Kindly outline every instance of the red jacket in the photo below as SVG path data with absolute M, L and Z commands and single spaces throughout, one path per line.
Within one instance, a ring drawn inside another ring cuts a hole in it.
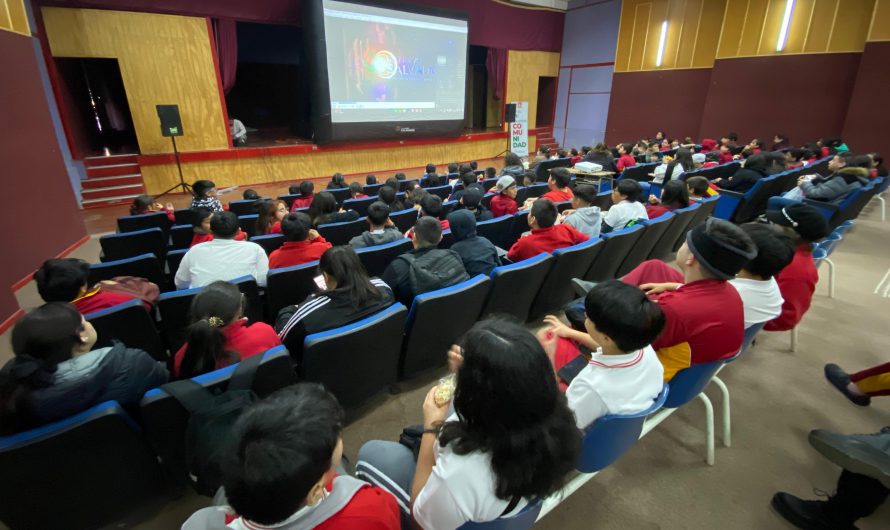
M 707 153 L 716 149 L 718 143 L 714 139 L 706 138 L 701 141 L 701 153 Z
M 296 241 L 287 241 L 278 249 L 272 252 L 269 257 L 269 268 L 272 269 L 288 267 L 306 263 L 320 259 L 321 255 L 332 246 L 332 245 L 321 236 L 312 240 Z
M 222 331 L 225 336 L 225 350 L 237 353 L 243 359 L 259 354 L 282 344 L 278 335 L 270 325 L 260 322 L 247 326 L 247 319 L 240 319 L 223 328 Z M 188 345 L 186 342 L 176 353 L 174 358 L 173 377 L 180 377 L 182 362 Z M 230 363 L 218 360 L 214 369 L 221 369 Z
M 99 311 L 133 300 L 133 297 L 123 294 L 103 291 L 98 288 L 87 293 L 71 302 L 80 313 L 85 315 L 94 312 Z
M 566 188 L 553 190 L 549 191 L 541 196 L 540 198 L 544 199 L 548 199 L 555 203 L 561 202 L 568 201 L 572 200 L 573 196 L 572 190 L 567 187 Z
M 514 199 L 502 193 L 500 193 L 491 198 L 490 209 L 494 218 L 500 217 L 506 215 L 514 215 L 518 210 L 518 205 Z
M 560 224 L 546 228 L 532 229 L 530 235 L 520 238 L 509 250 L 507 258 L 513 262 L 518 262 L 535 256 L 543 252 L 551 252 L 558 249 L 575 245 L 589 240 L 589 237 L 567 224 Z
M 313 195 L 308 197 L 299 197 L 295 198 L 292 204 L 290 212 L 292 212 L 300 208 L 304 208 L 309 207 L 314 197 Z
M 625 153 L 619 157 L 616 161 L 616 167 L 619 172 L 623 171 L 625 169 L 636 165 L 636 162 L 633 156 Z
M 720 151 L 719 158 L 719 163 L 722 164 L 730 162 L 734 161 L 733 160 L 733 156 L 731 152 L 732 151 Z
M 645 208 L 649 219 L 653 219 L 673 210 L 661 204 L 646 204 Z
M 784 301 L 780 315 L 765 324 L 764 329 L 770 331 L 786 331 L 792 329 L 797 325 L 809 308 L 818 279 L 818 275 L 810 248 L 808 243 L 801 243 L 798 247 L 791 263 L 775 277 Z
M 192 247 L 200 243 L 211 241 L 215 238 L 212 234 L 195 233 L 189 247 Z M 247 239 L 247 234 L 239 229 L 234 239 L 238 241 L 242 241 Z

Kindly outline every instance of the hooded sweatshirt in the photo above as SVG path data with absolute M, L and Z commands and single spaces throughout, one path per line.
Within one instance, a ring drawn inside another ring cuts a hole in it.
M 565 223 L 592 239 L 599 237 L 601 229 L 602 219 L 601 209 L 595 205 L 578 209 L 566 217 Z
M 469 210 L 458 210 L 449 214 L 448 217 L 454 242 L 450 248 L 460 256 L 469 276 L 473 277 L 479 274 L 490 275 L 491 271 L 500 264 L 496 247 L 486 238 L 476 234 L 476 223 L 475 216 Z
M 850 193 L 862 187 L 869 181 L 869 170 L 865 168 L 853 167 L 845 167 L 824 180 L 818 179 L 800 184 L 801 190 L 806 198 L 816 200 L 828 202 L 839 202 Z
M 350 246 L 356 249 L 385 244 L 393 242 L 404 238 L 404 236 L 397 228 L 386 226 L 383 230 L 373 231 L 366 231 L 360 235 L 353 238 L 349 241 Z

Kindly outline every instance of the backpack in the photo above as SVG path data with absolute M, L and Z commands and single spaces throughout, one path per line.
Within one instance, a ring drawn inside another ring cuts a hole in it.
M 184 453 L 185 461 L 193 488 L 200 494 L 212 497 L 221 485 L 221 471 L 218 459 L 219 452 L 230 441 L 232 428 L 242 411 L 258 399 L 251 389 L 253 381 L 263 355 L 254 355 L 240 362 L 232 375 L 225 391 L 215 393 L 191 379 L 177 381 L 165 384 L 161 388 L 176 399 L 189 412 L 189 416 L 184 443 Z
M 406 254 L 399 256 L 409 262 L 409 281 L 412 292 L 416 295 L 450 286 L 469 279 L 462 260 L 458 254 L 449 250 L 436 249 L 419 256 L 413 253 Z

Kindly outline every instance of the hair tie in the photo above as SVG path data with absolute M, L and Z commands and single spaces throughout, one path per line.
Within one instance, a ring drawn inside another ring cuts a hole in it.
M 224 326 L 225 322 L 219 317 L 215 316 L 211 316 L 207 318 L 207 321 L 211 327 L 216 328 L 220 328 Z

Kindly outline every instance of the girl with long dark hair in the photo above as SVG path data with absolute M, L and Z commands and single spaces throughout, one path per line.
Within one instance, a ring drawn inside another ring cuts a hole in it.
M 223 281 L 217 281 L 208 285 L 194 298 L 191 308 L 191 323 L 186 331 L 186 342 L 174 355 L 174 376 L 178 378 L 189 378 L 221 368 L 280 345 L 281 341 L 271 326 L 261 322 L 249 324 L 244 316 L 245 308 L 244 297 L 236 285 Z
M 125 406 L 137 405 L 146 391 L 165 383 L 168 377 L 166 368 L 142 350 L 126 348 L 123 344 L 117 343 L 110 347 L 94 348 L 98 339 L 95 329 L 71 304 L 60 302 L 51 302 L 37 308 L 25 315 L 13 328 L 11 340 L 14 357 L 0 371 L 0 433 L 5 434 L 21 431 L 70 416 L 105 401 L 115 400 Z
M 416 464 L 411 449 L 394 442 L 370 441 L 361 448 L 356 468 L 358 476 L 393 493 L 400 505 L 423 528 L 453 530 L 468 521 L 483 522 L 515 515 L 534 499 L 547 496 L 562 487 L 564 476 L 574 468 L 580 449 L 580 433 L 563 394 L 559 392 L 553 368 L 548 357 L 534 335 L 518 323 L 497 319 L 478 322 L 465 336 L 459 349 L 453 398 L 453 414 L 449 415 L 448 398 L 438 386 L 430 390 L 423 404 L 424 428 Z
M 258 200 L 255 206 L 258 216 L 256 227 L 256 235 L 281 234 L 281 221 L 289 212 L 286 203 L 282 200 L 267 200 Z
M 689 206 L 689 195 L 687 185 L 685 181 L 677 180 L 673 180 L 666 183 L 663 187 L 661 197 L 650 196 L 646 209 L 649 219 L 653 219 L 671 211 Z
M 338 205 L 334 195 L 328 192 L 320 192 L 314 196 L 307 212 L 312 221 L 312 227 L 315 228 L 319 225 L 324 224 L 353 221 L 359 218 L 358 212 L 352 210 L 342 211 L 338 211 Z

